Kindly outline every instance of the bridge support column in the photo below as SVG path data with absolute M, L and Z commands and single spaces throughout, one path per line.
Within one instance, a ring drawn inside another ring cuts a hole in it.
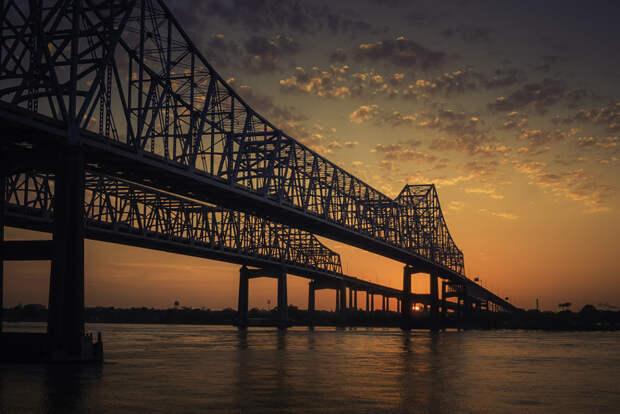
M 469 295 L 469 290 L 467 286 L 463 286 L 463 315 L 464 321 L 468 322 L 471 318 L 472 314 L 472 299 Z
M 374 312 L 374 293 L 371 293 L 370 295 L 371 305 L 371 309 L 370 307 L 371 312 Z
M 340 312 L 340 289 L 336 289 L 335 294 L 335 312 Z
M 439 315 L 438 284 L 438 277 L 435 272 L 431 272 L 430 277 L 431 313 L 431 330 L 437 330 L 439 326 Z
M 383 294 L 382 297 L 382 311 L 386 312 L 386 298 Z
M 238 325 L 241 329 L 247 327 L 248 323 L 248 312 L 249 290 L 249 279 L 248 270 L 246 266 L 242 266 L 240 269 L 239 287 L 238 304 L 237 319 L 238 317 Z
M 410 329 L 411 321 L 411 276 L 414 270 L 409 266 L 405 266 L 403 272 L 403 291 L 401 311 L 402 318 L 401 327 L 403 329 Z
M 279 322 L 279 328 L 286 328 L 288 324 L 288 311 L 287 288 L 287 276 L 286 272 L 282 270 L 278 275 L 278 300 Z
M 340 312 L 345 312 L 347 308 L 346 305 L 346 287 L 343 282 L 341 287 L 340 288 L 340 298 L 339 296 L 340 302 L 340 309 L 339 307 Z
M 309 324 L 313 326 L 315 307 L 315 283 L 316 282 L 312 281 L 309 283 L 308 296 L 308 306 Z
M 354 299 L 354 303 L 353 307 L 355 311 L 356 310 L 358 309 L 358 291 L 356 290 L 355 289 L 353 295 Z
M 370 292 L 366 291 L 366 306 L 365 308 L 366 312 L 370 311 L 369 300 L 369 293 Z
M 60 148 L 57 161 L 54 202 L 54 228 L 53 232 L 54 254 L 51 265 L 49 300 L 48 334 L 52 360 L 82 359 L 84 339 L 84 192 L 84 156 L 81 148 L 75 146 Z
M 447 314 L 447 310 L 446 289 L 446 281 L 442 281 L 442 285 L 441 304 L 441 320 L 445 320 Z
M 348 309 L 352 309 L 354 308 L 353 297 L 353 287 L 349 287 L 349 302 L 348 300 L 349 305 Z
M 4 261 L 3 257 L 4 239 L 4 223 L 6 179 L 2 165 L 5 165 L 3 149 L 0 146 L 0 335 L 2 332 L 3 310 L 3 288 L 4 284 L 3 275 L 3 265 Z

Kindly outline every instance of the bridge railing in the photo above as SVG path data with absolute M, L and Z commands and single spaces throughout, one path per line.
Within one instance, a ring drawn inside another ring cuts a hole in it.
M 133 183 L 104 175 L 88 172 L 85 181 L 85 226 L 95 228 L 101 228 L 148 238 L 155 238 L 212 249 L 227 249 L 240 252 L 248 256 L 257 256 L 278 264 L 291 264 L 341 275 L 342 267 L 339 255 L 328 248 L 308 232 L 288 227 L 237 211 L 233 211 L 172 195 Z M 26 173 L 8 176 L 6 188 L 6 207 L 9 211 L 51 222 L 53 215 L 54 175 L 42 173 Z
M 253 110 L 211 66 L 195 46 L 161 0 L 70 1 L 42 0 L 35 2 L 5 0 L 0 5 L 0 102 L 40 113 L 66 127 L 68 131 L 79 131 L 134 155 L 161 162 L 162 168 L 176 168 L 229 185 L 398 248 L 408 251 L 460 273 L 463 267 L 462 255 L 450 236 L 433 189 L 433 196 L 413 205 L 393 200 L 287 135 Z

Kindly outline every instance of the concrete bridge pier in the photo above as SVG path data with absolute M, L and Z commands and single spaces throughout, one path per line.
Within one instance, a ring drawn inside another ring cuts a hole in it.
M 248 326 L 249 281 L 250 279 L 262 277 L 278 278 L 277 302 L 278 316 L 278 326 L 285 329 L 288 325 L 288 312 L 287 289 L 287 275 L 285 269 L 250 269 L 243 265 L 240 270 L 240 275 L 237 322 L 237 324 L 240 328 L 244 328 Z
M 430 313 L 431 321 L 431 330 L 439 330 L 439 311 L 438 288 L 438 275 L 434 272 L 430 272 L 430 291 L 431 301 L 430 305 L 431 309 Z
M 472 299 L 469 294 L 469 290 L 467 286 L 463 286 L 463 319 L 466 323 L 467 322 L 471 319 L 472 315 Z
M 308 305 L 309 325 L 313 325 L 314 320 L 315 304 L 315 297 L 316 283 L 315 281 L 311 281 L 310 283 L 309 281 L 308 296 Z
M 347 305 L 346 307 L 347 302 L 346 291 L 346 286 L 343 281 L 341 285 L 340 290 L 340 294 L 339 298 L 340 300 L 339 311 L 344 313 L 347 309 Z
M 349 295 L 349 299 L 348 301 L 349 305 L 349 309 L 354 309 L 353 296 L 353 291 L 354 291 L 353 287 L 349 287 L 349 291 L 348 289 Z
M 441 320 L 445 322 L 447 314 L 447 306 L 448 302 L 446 296 L 447 291 L 446 287 L 447 283 L 446 281 L 442 281 L 441 288 L 442 293 L 441 296 Z
M 238 298 L 237 323 L 238 327 L 243 328 L 247 327 L 248 323 L 248 311 L 249 289 L 249 274 L 247 266 L 242 266 L 240 270 L 239 289 Z
M 401 329 L 410 329 L 411 327 L 411 277 L 413 273 L 413 268 L 407 265 L 403 268 L 403 291 L 401 311 L 401 315 L 402 319 L 401 324 Z
M 358 292 L 355 288 L 354 290 L 353 296 L 354 298 L 354 302 L 353 306 L 354 310 L 357 310 L 358 308 Z
M 373 312 L 374 312 L 374 292 L 371 292 L 370 297 L 371 304 L 370 304 L 371 306 L 370 311 Z
M 4 219 L 5 203 L 6 181 L 5 171 L 3 166 L 7 164 L 4 159 L 4 150 L 0 145 L 0 334 L 2 334 L 3 306 L 3 266 L 4 258 L 3 254 L 4 244 Z
M 382 311 L 386 312 L 386 299 L 385 295 L 381 295 L 382 299 Z
M 370 295 L 368 291 L 364 292 L 366 293 L 366 305 L 365 309 L 367 313 L 368 312 L 370 311 L 369 296 Z
M 279 323 L 279 328 L 286 328 L 288 325 L 288 307 L 287 284 L 287 277 L 286 272 L 282 271 L 277 274 L 278 282 L 278 301 Z
M 52 255 L 49 295 L 48 337 L 51 360 L 81 360 L 85 350 L 84 335 L 85 331 L 84 322 L 84 200 L 85 185 L 84 156 L 81 148 L 77 146 L 67 146 L 58 150 L 55 179 L 54 200 L 53 257 Z

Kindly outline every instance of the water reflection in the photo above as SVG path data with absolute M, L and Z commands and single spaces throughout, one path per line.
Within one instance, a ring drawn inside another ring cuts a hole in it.
M 98 365 L 92 365 L 73 364 L 69 365 L 49 365 L 44 368 L 44 388 L 47 392 L 47 398 L 43 405 L 48 408 L 48 411 L 67 412 L 84 412 L 88 410 L 89 400 L 91 397 L 91 387 L 95 385 L 100 379 L 102 372 L 102 367 Z
M 524 407 L 531 412 L 611 412 L 620 405 L 615 367 L 620 366 L 620 333 L 590 333 L 586 335 L 527 332 L 444 332 L 432 334 L 422 331 L 405 332 L 395 329 L 341 329 L 317 327 L 313 330 L 294 328 L 286 331 L 264 328 L 241 330 L 224 327 L 113 325 L 100 325 L 95 329 L 103 331 L 106 344 L 106 362 L 103 367 L 78 365 L 70 366 L 0 365 L 0 412 L 234 412 L 473 412 L 522 412 Z

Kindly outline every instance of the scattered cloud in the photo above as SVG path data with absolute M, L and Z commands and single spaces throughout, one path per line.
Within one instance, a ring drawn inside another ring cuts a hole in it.
M 375 104 L 370 105 L 363 105 L 361 106 L 350 114 L 349 119 L 353 122 L 359 124 L 370 120 L 376 117 L 379 113 L 379 106 Z
M 615 149 L 620 142 L 620 138 L 616 136 L 601 137 L 595 136 L 588 137 L 579 137 L 576 142 L 577 147 L 581 149 L 591 149 L 595 148 L 610 149 Z
M 504 196 L 500 194 L 497 194 L 495 189 L 493 188 L 473 187 L 475 188 L 467 188 L 466 187 L 465 192 L 469 194 L 480 194 L 488 196 L 493 199 L 499 200 L 504 199 Z
M 600 125 L 606 127 L 607 131 L 612 132 L 620 131 L 620 102 L 616 102 L 615 104 L 606 105 L 596 109 L 589 110 L 581 109 L 571 116 L 563 119 L 557 117 L 552 120 L 556 123 L 569 124 L 575 123 Z
M 527 176 L 531 184 L 536 185 L 555 196 L 570 200 L 582 202 L 586 208 L 585 213 L 594 213 L 608 211 L 609 207 L 605 203 L 615 192 L 612 186 L 598 183 L 593 176 L 589 174 L 582 168 L 578 168 L 571 171 L 559 172 L 549 170 L 544 162 L 529 162 L 523 163 L 515 162 L 515 169 Z
M 448 208 L 449 210 L 458 211 L 462 210 L 465 206 L 466 205 L 464 202 L 456 201 L 452 201 L 448 204 Z
M 492 212 L 491 214 L 494 216 L 504 219 L 512 221 L 517 220 L 521 217 L 519 216 L 511 213 L 501 212 L 503 213 Z
M 545 113 L 549 107 L 560 101 L 566 95 L 566 87 L 565 82 L 558 80 L 547 78 L 538 83 L 529 83 L 523 85 L 506 97 L 507 96 L 499 96 L 496 101 L 488 104 L 488 108 L 492 111 L 498 112 L 503 111 L 516 111 L 527 107 L 531 105 L 535 107 L 539 113 Z
M 446 58 L 446 53 L 439 51 L 434 51 L 412 40 L 407 39 L 403 36 L 398 36 L 394 40 L 390 39 L 374 42 L 360 44 L 358 48 L 353 55 L 357 61 L 368 61 L 376 63 L 381 61 L 392 64 L 399 67 L 428 69 L 437 67 L 444 63 Z

